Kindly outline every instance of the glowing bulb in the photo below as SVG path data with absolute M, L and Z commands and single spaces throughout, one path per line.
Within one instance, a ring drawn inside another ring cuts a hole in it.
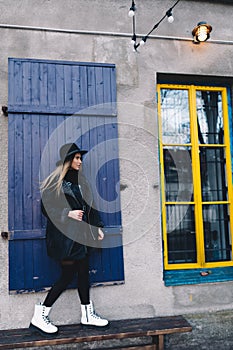
M 205 26 L 200 26 L 198 30 L 197 37 L 198 37 L 198 41 L 202 42 L 207 40 L 208 35 L 207 31 L 207 27 Z
M 195 28 L 193 29 L 192 34 L 194 38 L 194 43 L 204 42 L 204 41 L 208 40 L 210 36 L 210 32 L 212 31 L 212 26 L 203 21 L 204 22 L 199 22 Z
M 173 23 L 174 22 L 174 18 L 171 14 L 169 17 L 168 15 L 168 21 L 169 23 Z

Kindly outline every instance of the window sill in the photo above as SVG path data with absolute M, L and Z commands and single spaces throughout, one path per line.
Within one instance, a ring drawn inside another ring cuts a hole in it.
M 209 283 L 222 282 L 233 281 L 233 267 L 223 267 L 219 268 L 212 268 L 184 270 L 168 270 L 164 271 L 164 278 L 165 286 L 174 286 L 183 285 L 198 284 Z

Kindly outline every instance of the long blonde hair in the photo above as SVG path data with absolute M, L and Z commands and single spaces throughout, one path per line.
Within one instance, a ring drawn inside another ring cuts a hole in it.
M 62 185 L 62 181 L 63 181 L 67 173 L 70 168 L 72 162 L 70 159 L 63 164 L 58 165 L 56 169 L 44 180 L 42 182 L 40 188 L 41 192 L 43 193 L 44 190 L 49 189 L 56 190 L 56 194 L 59 195 Z

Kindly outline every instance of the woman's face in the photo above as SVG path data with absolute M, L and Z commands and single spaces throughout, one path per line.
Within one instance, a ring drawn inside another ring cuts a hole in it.
M 80 153 L 76 153 L 73 159 L 71 164 L 71 168 L 75 170 L 80 170 L 82 162 L 82 158 Z

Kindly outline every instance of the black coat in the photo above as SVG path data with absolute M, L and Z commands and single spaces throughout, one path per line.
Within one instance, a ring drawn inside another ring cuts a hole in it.
M 104 227 L 98 212 L 93 206 L 93 197 L 89 187 L 86 181 L 82 178 L 81 185 L 84 200 L 82 197 L 78 185 L 64 180 L 63 179 L 62 188 L 58 196 L 53 184 L 43 191 L 42 198 L 42 213 L 47 217 L 46 236 L 47 251 L 49 256 L 59 261 L 66 259 L 76 260 L 84 258 L 88 252 L 88 247 L 98 247 L 98 227 Z M 81 222 L 68 217 L 68 212 L 71 210 L 85 210 L 83 218 Z

